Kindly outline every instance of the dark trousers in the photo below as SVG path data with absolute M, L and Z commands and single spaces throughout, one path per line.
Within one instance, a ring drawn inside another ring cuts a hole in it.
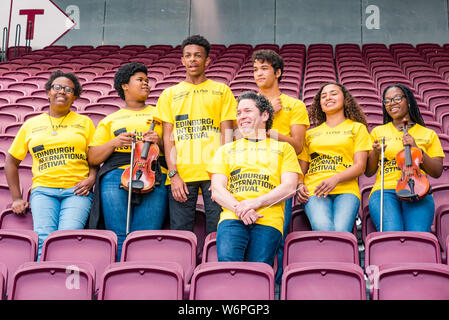
M 193 232 L 194 228 L 196 210 L 196 206 L 199 190 L 201 187 L 202 194 L 204 201 L 206 224 L 206 234 L 217 231 L 217 226 L 222 208 L 215 202 L 211 200 L 211 192 L 209 189 L 211 184 L 210 179 L 206 181 L 190 182 L 186 184 L 189 192 L 186 202 L 179 202 L 174 199 L 171 190 L 171 186 L 169 186 L 168 191 L 170 222 L 170 229 L 177 230 L 185 230 Z

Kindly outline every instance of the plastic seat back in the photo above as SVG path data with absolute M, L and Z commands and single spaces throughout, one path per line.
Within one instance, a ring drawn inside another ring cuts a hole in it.
M 198 266 L 195 270 L 191 281 L 190 296 L 190 300 L 274 300 L 274 272 L 272 267 L 265 263 L 253 262 L 209 262 Z

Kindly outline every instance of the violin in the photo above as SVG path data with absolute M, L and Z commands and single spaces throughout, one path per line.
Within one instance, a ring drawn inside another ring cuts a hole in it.
M 144 141 L 135 142 L 135 137 L 133 137 L 131 155 L 132 157 L 130 166 L 122 173 L 121 182 L 123 188 L 129 191 L 129 181 L 132 180 L 132 192 L 139 193 L 148 193 L 153 190 L 155 182 L 155 173 L 154 166 L 157 165 L 157 161 L 160 151 L 158 145 L 155 143 Z M 150 128 L 150 131 L 154 130 L 156 120 L 152 120 Z
M 400 151 L 396 156 L 396 160 L 397 166 L 401 169 L 402 173 L 401 178 L 398 180 L 396 188 L 396 193 L 399 198 L 406 201 L 415 201 L 424 198 L 431 190 L 429 182 L 426 175 L 421 173 L 420 166 L 423 161 L 423 155 L 421 149 L 405 145 L 403 150 Z M 405 118 L 403 121 L 404 125 L 404 134 L 407 134 L 407 126 L 408 122 Z

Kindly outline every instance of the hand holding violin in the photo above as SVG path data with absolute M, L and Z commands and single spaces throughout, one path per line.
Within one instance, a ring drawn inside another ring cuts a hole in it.
M 158 144 L 159 142 L 159 137 L 157 133 L 157 132 L 151 130 L 147 130 L 143 135 L 142 140 L 145 142 L 155 143 Z
M 136 134 L 131 132 L 124 132 L 120 134 L 117 137 L 112 140 L 111 141 L 111 142 L 115 148 L 118 148 L 127 147 L 131 146 L 133 138 Z
M 402 136 L 402 141 L 404 146 L 408 145 L 415 148 L 419 148 L 416 143 L 413 137 L 408 133 L 404 133 L 403 138 Z

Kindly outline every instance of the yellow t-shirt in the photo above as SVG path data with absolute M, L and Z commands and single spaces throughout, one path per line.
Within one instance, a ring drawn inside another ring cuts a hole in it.
M 392 122 L 387 123 L 387 124 L 375 127 L 371 132 L 371 139 L 373 143 L 376 139 L 380 141 L 382 137 L 385 137 L 385 142 L 386 146 L 384 156 L 384 189 L 396 189 L 397 180 L 401 178 L 401 170 L 397 165 L 395 159 L 398 152 L 404 149 L 402 141 L 403 132 L 396 129 Z M 440 141 L 436 133 L 431 129 L 429 129 L 418 124 L 416 124 L 407 131 L 414 138 L 417 145 L 420 148 L 431 157 L 445 157 Z M 381 188 L 381 160 L 379 156 L 379 164 L 375 183 L 372 189 L 371 193 Z
M 266 139 L 258 141 L 250 140 L 243 138 L 227 144 L 219 148 L 215 155 L 212 162 L 208 165 L 207 170 L 210 174 L 217 173 L 226 175 L 228 178 L 227 190 L 239 201 L 256 198 L 269 192 L 281 183 L 281 175 L 286 172 L 294 172 L 302 174 L 294 149 L 290 144 L 272 139 Z M 264 216 L 256 221 L 257 224 L 265 225 L 274 227 L 282 233 L 283 232 L 284 210 L 284 201 L 281 201 L 265 210 L 263 207 L 258 210 Z M 221 214 L 219 223 L 224 220 L 229 219 L 238 219 L 234 212 L 224 208 Z
M 123 132 L 136 132 L 137 137 L 136 140 L 138 141 L 142 140 L 143 133 L 144 133 L 150 129 L 151 123 L 156 112 L 155 106 L 148 105 L 145 109 L 138 111 L 126 109 L 121 109 L 107 116 L 99 122 L 92 140 L 89 146 L 97 146 L 105 144 Z M 162 123 L 155 123 L 154 130 L 161 139 L 162 137 Z M 114 150 L 116 152 L 131 152 L 131 147 L 121 147 Z M 125 169 L 130 165 L 125 165 L 118 168 Z M 164 168 L 160 168 L 164 174 L 168 171 Z M 163 155 L 162 151 L 159 156 Z
M 272 129 L 276 130 L 281 134 L 285 136 L 291 136 L 291 125 L 305 125 L 307 129 L 310 125 L 310 124 L 306 106 L 302 101 L 281 93 L 280 98 L 282 105 L 282 109 L 274 116 Z
M 310 195 L 313 195 L 316 188 L 320 182 L 335 175 L 353 165 L 354 153 L 362 151 L 368 151 L 372 149 L 372 145 L 366 125 L 348 119 L 333 128 L 324 123 L 319 126 L 306 131 L 305 144 L 302 152 L 298 158 L 309 163 L 308 171 L 305 176 L 304 182 L 309 191 Z M 360 194 L 358 184 L 358 178 L 340 183 L 329 193 L 334 194 L 350 193 L 355 195 L 360 198 Z
M 197 85 L 182 82 L 163 91 L 158 100 L 157 107 L 159 117 L 162 121 L 173 124 L 173 133 L 177 156 L 176 161 L 180 177 L 186 182 L 209 180 L 209 176 L 206 171 L 207 164 L 213 157 L 215 152 L 221 145 L 220 123 L 224 121 L 236 119 L 236 101 L 229 87 L 224 84 L 210 80 Z M 169 184 L 169 178 L 166 183 Z
M 29 119 L 22 126 L 16 136 L 8 152 L 17 159 L 23 160 L 29 151 L 33 159 L 32 171 L 33 177 L 32 189 L 39 186 L 54 188 L 71 188 L 80 181 L 88 177 L 89 172 L 89 168 L 87 160 L 87 151 L 88 145 L 94 133 L 95 129 L 93 122 L 89 117 L 70 111 L 65 118 L 54 118 L 45 113 Z M 56 135 L 50 134 L 56 130 Z

